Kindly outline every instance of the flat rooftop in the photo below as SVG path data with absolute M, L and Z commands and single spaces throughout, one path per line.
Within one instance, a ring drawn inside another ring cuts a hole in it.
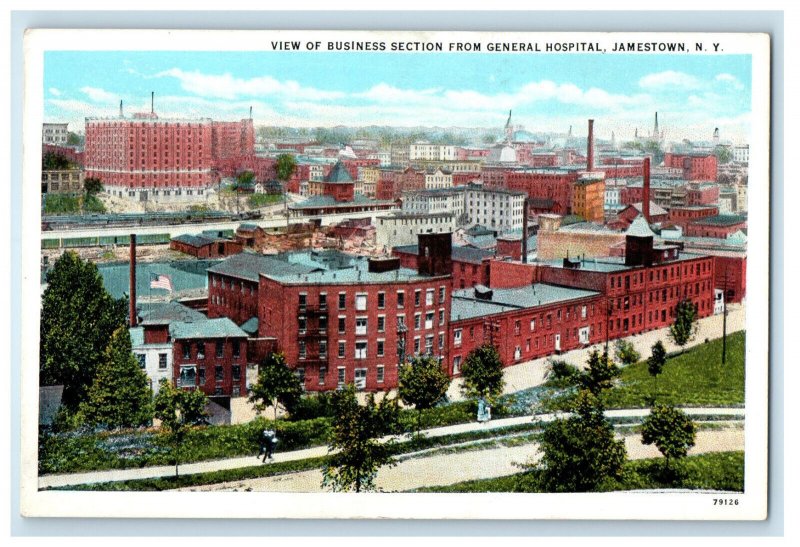
M 625 263 L 625 257 L 600 257 L 582 260 L 579 265 L 573 268 L 567 268 L 579 271 L 583 271 L 607 273 L 620 272 L 639 268 L 639 266 L 627 266 Z M 658 266 L 663 266 L 706 256 L 698 253 L 693 253 L 684 251 L 680 251 L 678 258 L 658 264 Z M 539 261 L 538 264 L 545 265 L 555 268 L 565 268 L 562 259 Z
M 455 321 L 496 314 L 515 310 L 528 309 L 560 302 L 564 302 L 598 295 L 600 292 L 538 283 L 517 288 L 491 289 L 492 293 L 488 299 L 476 297 L 476 288 L 458 290 L 453 292 L 451 306 L 451 321 Z

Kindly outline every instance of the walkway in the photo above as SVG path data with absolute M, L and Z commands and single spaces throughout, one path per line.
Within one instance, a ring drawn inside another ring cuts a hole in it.
M 156 466 L 141 468 L 100 471 L 83 473 L 40 476 L 39 481 L 39 488 L 57 487 L 94 483 L 174 476 L 175 466 Z M 529 424 L 534 421 L 547 422 L 557 418 L 560 414 L 543 414 L 532 417 L 525 416 L 494 420 L 486 423 L 473 422 L 425 430 L 421 433 L 430 438 L 462 433 L 480 431 L 489 431 L 522 424 Z M 249 467 L 259 464 L 253 456 L 242 457 L 193 463 L 179 466 L 179 472 L 183 475 Z M 687 408 L 683 410 L 690 416 L 710 416 L 742 420 L 744 416 L 744 408 Z M 328 454 L 327 446 L 320 446 L 288 452 L 279 452 L 274 455 L 274 462 L 286 462 L 324 456 Z M 605 414 L 611 418 L 630 417 L 640 418 L 649 414 L 649 409 L 608 410 Z

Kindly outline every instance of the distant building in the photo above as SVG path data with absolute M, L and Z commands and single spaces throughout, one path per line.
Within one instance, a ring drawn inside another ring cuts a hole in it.
M 592 222 L 602 222 L 605 217 L 605 174 L 602 172 L 593 172 L 589 173 L 582 173 L 573 186 L 572 205 L 572 213 L 581 217 L 587 221 Z
M 42 194 L 79 193 L 83 191 L 84 177 L 84 172 L 80 169 L 69 169 L 65 170 L 43 170 L 41 177 L 41 190 Z
M 62 145 L 66 145 L 68 140 L 68 123 L 43 123 L 42 130 L 42 144 Z
M 745 144 L 747 145 L 734 146 L 732 150 L 733 160 L 734 162 L 743 163 L 749 163 L 749 145 Z
M 419 234 L 432 233 L 450 233 L 456 229 L 456 220 L 457 214 L 451 211 L 428 214 L 407 213 L 402 211 L 385 216 L 376 219 L 376 243 L 378 250 L 391 251 L 392 247 L 416 244 Z

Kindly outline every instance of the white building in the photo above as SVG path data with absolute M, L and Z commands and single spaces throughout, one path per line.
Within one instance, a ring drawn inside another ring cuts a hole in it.
M 172 342 L 144 344 L 144 330 L 141 326 L 129 329 L 131 339 L 133 352 L 138 361 L 140 366 L 145 372 L 148 378 L 149 383 L 153 393 L 157 393 L 160 380 L 164 378 L 171 382 L 173 375 L 173 365 Z
M 68 138 L 68 123 L 43 123 L 42 138 L 42 144 L 66 145 Z
M 724 291 L 720 289 L 714 289 L 714 305 L 713 314 L 716 315 L 722 314 L 724 311 Z
M 368 159 L 376 159 L 380 161 L 380 167 L 387 167 L 391 165 L 391 152 L 387 151 L 380 151 L 378 152 L 369 154 L 365 157 Z
M 434 161 L 451 161 L 456 159 L 456 147 L 449 145 L 440 145 L 432 144 L 426 141 L 419 141 L 409 145 L 409 153 L 408 157 L 409 161 L 423 160 Z
M 457 215 L 451 211 L 429 214 L 419 214 L 400 212 L 376 219 L 376 243 L 379 250 L 391 251 L 394 246 L 412 245 L 417 243 L 417 235 L 422 234 L 453 232 L 456 228 Z
M 425 189 L 433 189 L 452 188 L 453 184 L 451 172 L 438 168 L 438 169 L 426 171 L 425 178 Z
M 405 213 L 416 214 L 431 214 L 451 212 L 458 214 L 464 211 L 464 186 L 447 189 L 428 190 L 404 192 L 402 196 L 402 211 Z
M 734 146 L 732 150 L 733 161 L 741 163 L 749 163 L 749 144 L 744 145 Z

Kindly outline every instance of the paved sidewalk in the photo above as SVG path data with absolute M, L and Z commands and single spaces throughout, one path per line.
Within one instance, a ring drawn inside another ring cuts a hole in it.
M 39 478 L 39 488 L 59 487 L 83 484 L 174 476 L 175 466 L 157 466 L 142 468 L 91 472 L 74 474 L 44 475 Z M 493 420 L 485 423 L 472 422 L 425 430 L 421 434 L 432 438 L 461 433 L 480 431 L 489 431 L 521 424 L 528 424 L 534 421 L 549 422 L 565 414 L 561 413 L 533 415 Z M 249 456 L 185 464 L 179 466 L 179 473 L 183 475 L 249 467 L 259 464 L 259 458 Z M 273 462 L 287 462 L 328 455 L 327 445 L 294 451 L 275 453 Z M 685 412 L 690 415 L 706 415 L 735 418 L 739 419 L 744 417 L 744 408 L 685 408 Z M 608 417 L 644 417 L 649 413 L 649 409 L 623 409 L 606 411 Z

